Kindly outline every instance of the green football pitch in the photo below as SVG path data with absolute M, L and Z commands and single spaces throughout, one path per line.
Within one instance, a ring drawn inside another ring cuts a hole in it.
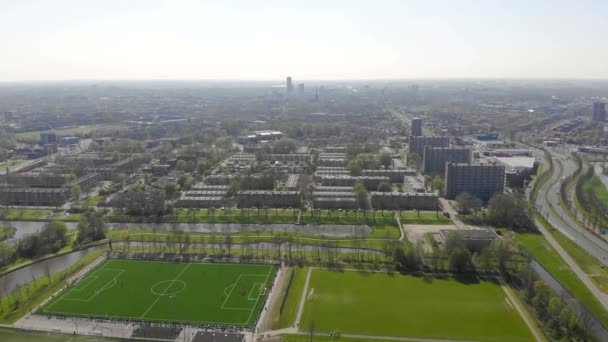
M 247 264 L 189 263 L 109 259 L 83 277 L 79 282 L 67 288 L 39 310 L 38 314 L 73 316 L 122 320 L 154 321 L 247 326 L 254 326 L 265 300 L 268 288 L 272 283 L 276 270 L 275 265 Z
M 522 342 L 535 340 L 530 331 L 499 284 L 474 278 L 464 281 L 458 281 L 452 278 L 440 279 L 429 279 L 407 275 L 350 271 L 335 271 L 316 269 L 312 272 L 305 299 L 305 305 L 300 327 L 301 331 L 308 331 L 313 324 L 316 331 L 327 332 L 338 329 L 343 333 L 373 336 L 384 336 L 485 341 L 499 341 Z

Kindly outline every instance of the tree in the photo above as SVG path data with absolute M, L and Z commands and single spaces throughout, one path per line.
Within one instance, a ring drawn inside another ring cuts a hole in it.
M 368 209 L 369 207 L 368 192 L 364 185 L 361 181 L 358 181 L 354 186 L 353 190 L 355 194 L 359 208 L 364 209 Z
M 469 213 L 473 209 L 477 209 L 481 208 L 482 204 L 480 199 L 466 192 L 462 192 L 456 196 L 456 201 L 458 210 L 463 213 Z
M 422 162 L 421 158 L 418 154 L 414 152 L 410 152 L 407 156 L 407 165 L 414 169 L 419 170 L 421 167 Z
M 392 160 L 391 156 L 389 153 L 383 152 L 379 154 L 377 158 L 378 162 L 378 164 L 385 167 L 385 168 L 389 168 L 391 166 Z
M 382 181 L 378 186 L 377 191 L 382 192 L 391 192 L 392 190 L 392 185 L 391 183 L 387 181 Z
M 164 187 L 164 189 L 165 193 L 168 198 L 173 198 L 176 196 L 177 192 L 177 186 L 175 183 L 171 182 L 167 182 Z
M 433 192 L 437 192 L 440 196 L 443 195 L 445 184 L 444 179 L 438 176 L 435 176 L 431 181 L 431 188 Z
M 444 248 L 445 254 L 449 256 L 454 250 L 461 248 L 466 248 L 464 241 L 460 232 L 456 231 L 452 231 L 447 234 L 447 235 L 444 242 Z
M 488 218 L 493 225 L 501 226 L 505 226 L 515 230 L 525 230 L 534 229 L 534 226 L 529 208 L 527 202 L 522 198 L 511 193 L 507 194 L 497 194 L 491 198 L 488 204 Z
M 272 152 L 276 154 L 288 154 L 296 152 L 296 151 L 298 147 L 297 141 L 289 138 L 281 138 L 281 139 L 274 143 L 273 147 L 272 148 Z
M 532 300 L 532 303 L 538 314 L 541 319 L 544 320 L 546 319 L 548 312 L 548 305 L 551 295 L 551 291 L 547 284 L 539 280 L 534 283 L 535 295 Z
M 414 271 L 419 269 L 422 265 L 422 260 L 416 249 L 410 246 L 405 247 L 401 246 L 396 246 L 393 251 L 393 258 L 396 264 L 396 269 L 399 271 Z
M 458 272 L 462 272 L 467 270 L 467 269 L 471 268 L 472 264 L 472 258 L 471 254 L 467 249 L 462 247 L 458 247 L 452 251 L 449 255 L 448 260 L 450 268 Z
M 106 225 L 102 218 L 96 212 L 92 213 L 88 212 L 82 217 L 78 223 L 77 228 L 78 233 L 77 238 L 78 243 L 85 243 L 93 241 L 97 241 L 105 238 L 106 230 L 107 230 Z
M 350 172 L 352 176 L 361 176 L 363 168 L 358 160 L 352 160 L 348 162 L 346 167 Z
M 76 184 L 77 185 L 73 185 L 70 189 L 70 196 L 73 200 L 77 200 L 80 198 L 81 194 L 81 189 L 80 185 Z

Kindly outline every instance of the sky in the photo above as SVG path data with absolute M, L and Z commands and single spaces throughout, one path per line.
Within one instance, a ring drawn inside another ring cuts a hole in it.
M 41 80 L 275 80 L 290 75 L 296 80 L 461 78 L 608 78 L 608 1 L 563 0 L 420 0 L 279 0 L 172 0 L 0 0 L 0 81 Z

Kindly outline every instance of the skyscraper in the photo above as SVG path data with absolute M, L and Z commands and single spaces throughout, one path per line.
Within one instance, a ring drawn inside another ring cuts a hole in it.
M 593 105 L 593 113 L 592 117 L 593 121 L 598 122 L 605 122 L 606 120 L 606 116 L 605 103 L 601 102 L 594 102 Z
M 292 77 L 288 76 L 286 79 L 286 90 L 291 93 L 293 90 L 293 88 Z
M 417 117 L 411 120 L 411 136 L 422 136 L 422 119 Z

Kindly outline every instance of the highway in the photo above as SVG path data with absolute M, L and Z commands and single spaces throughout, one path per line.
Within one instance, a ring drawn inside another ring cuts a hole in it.
M 551 150 L 554 167 L 554 172 L 550 180 L 541 187 L 534 207 L 546 218 L 551 225 L 571 239 L 605 265 L 608 266 L 608 242 L 599 238 L 584 227 L 580 225 L 574 220 L 560 207 L 559 200 L 559 193 L 562 180 L 576 171 L 576 164 L 569 155 Z

